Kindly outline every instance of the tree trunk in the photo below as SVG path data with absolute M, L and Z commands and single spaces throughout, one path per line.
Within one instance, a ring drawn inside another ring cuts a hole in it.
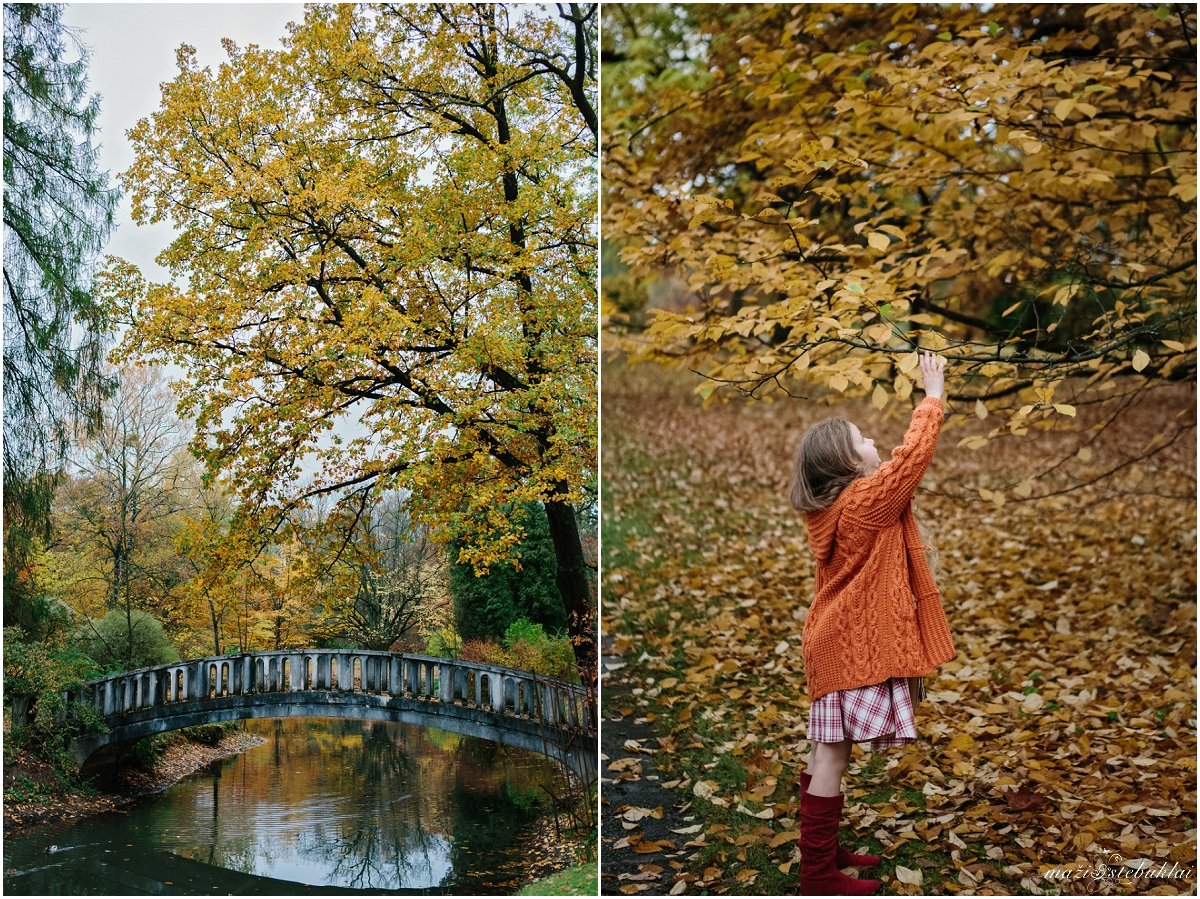
M 569 633 L 575 646 L 575 651 L 582 683 L 586 686 L 593 687 L 597 663 L 597 647 L 591 600 L 581 542 L 574 511 L 568 503 L 547 501 L 544 505 L 557 564 L 556 582 L 567 614 Z
M 214 655 L 221 655 L 220 638 L 219 619 L 213 602 L 209 600 L 210 615 L 212 624 L 214 641 Z

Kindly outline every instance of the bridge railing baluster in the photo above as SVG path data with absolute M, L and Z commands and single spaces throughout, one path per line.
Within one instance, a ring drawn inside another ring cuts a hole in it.
M 397 697 L 403 695 L 403 673 L 404 667 L 403 660 L 399 657 L 395 655 L 391 655 L 388 662 L 390 670 L 389 676 L 388 691 L 390 696 Z

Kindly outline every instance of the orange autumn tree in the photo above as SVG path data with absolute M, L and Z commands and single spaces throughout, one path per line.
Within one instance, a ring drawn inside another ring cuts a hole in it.
M 463 558 L 481 569 L 507 558 L 521 535 L 509 512 L 529 501 L 542 502 L 554 537 L 560 589 L 585 661 L 594 656 L 588 583 L 574 511 L 594 493 L 596 434 L 595 357 L 595 7 L 575 4 L 546 7 L 434 5 L 311 6 L 277 52 L 225 43 L 229 59 L 215 70 L 198 65 L 191 47 L 180 48 L 178 77 L 163 86 L 161 109 L 129 132 L 137 157 L 125 177 L 138 222 L 170 220 L 179 235 L 159 258 L 182 286 L 147 284 L 133 267 L 116 260 L 105 273 L 105 295 L 130 325 L 117 356 L 170 361 L 186 370 L 180 408 L 197 418 L 194 449 L 238 494 L 241 524 L 267 546 L 275 533 L 297 527 L 314 501 L 335 498 L 333 513 L 319 519 L 332 536 L 307 535 L 305 545 L 345 546 L 357 522 L 391 489 L 412 491 L 414 515 L 440 540 L 466 535 Z
M 605 297 L 605 321 L 636 357 L 687 365 L 707 376 L 701 394 L 809 395 L 815 383 L 886 406 L 913 391 L 917 346 L 948 355 L 950 408 L 986 419 L 992 429 L 963 440 L 977 450 L 993 438 L 1074 423 L 1078 406 L 1100 404 L 1102 420 L 1174 381 L 1194 381 L 1196 285 L 1195 7 L 1110 5 L 836 5 L 625 7 L 605 11 L 604 231 L 630 272 L 615 283 L 668 281 L 684 299 L 637 328 L 634 288 Z M 1111 468 L 1160 450 L 1195 428 L 1187 412 Z M 1031 478 L 1016 486 L 1016 497 L 1037 493 Z

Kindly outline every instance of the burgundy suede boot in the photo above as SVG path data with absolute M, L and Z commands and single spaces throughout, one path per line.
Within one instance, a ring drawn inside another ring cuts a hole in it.
M 851 867 L 868 868 L 880 865 L 881 858 L 871 855 L 862 855 L 850 852 L 839 845 L 835 858 L 837 868 Z M 801 799 L 807 792 L 811 776 L 807 771 L 801 771 Z
M 880 881 L 871 879 L 858 879 L 844 874 L 836 867 L 837 833 L 844 801 L 844 796 L 823 797 L 805 792 L 802 796 L 800 815 L 800 895 L 871 895 L 879 889 Z

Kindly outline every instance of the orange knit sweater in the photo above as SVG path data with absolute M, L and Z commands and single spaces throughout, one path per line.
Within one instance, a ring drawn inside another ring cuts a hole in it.
M 943 415 L 940 399 L 926 398 L 915 410 L 903 444 L 874 473 L 852 481 L 826 509 L 806 514 L 810 545 L 817 560 L 817 589 L 801 638 L 809 695 L 813 701 L 830 692 L 877 684 L 890 677 L 922 676 L 956 656 L 938 591 L 928 567 L 910 503 L 934 453 Z

